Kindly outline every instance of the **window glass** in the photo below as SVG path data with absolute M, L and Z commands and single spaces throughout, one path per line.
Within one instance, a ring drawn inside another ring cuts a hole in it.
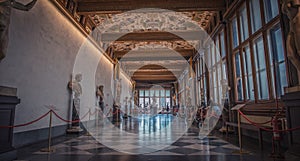
M 139 96 L 144 96 L 144 90 L 140 90 L 139 92 Z
M 199 64 L 199 71 L 200 77 L 203 73 L 203 67 L 202 69 L 203 65 L 203 59 L 201 58 L 198 60 L 200 61 Z
M 166 90 L 166 96 L 169 97 L 170 95 L 170 90 Z
M 264 0 L 264 4 L 265 18 L 266 23 L 273 19 L 275 17 L 279 14 L 278 3 L 276 0 Z
M 266 71 L 265 58 L 264 43 L 262 37 L 260 37 L 254 41 L 254 52 L 255 60 L 256 72 L 257 84 L 258 90 L 257 88 L 258 94 L 258 98 L 261 99 L 267 99 L 269 98 L 268 85 L 268 80 Z
M 221 48 L 220 53 L 221 51 L 221 56 L 222 58 L 226 56 L 226 52 L 225 41 L 224 31 L 222 31 L 220 35 Z
M 239 17 L 240 21 L 240 26 L 241 42 L 242 42 L 248 38 L 249 37 L 248 26 L 247 11 L 245 4 L 242 8 L 241 8 Z
M 221 71 L 223 71 L 221 69 L 222 65 L 221 67 L 221 62 L 220 62 L 217 67 L 217 75 L 218 73 L 217 77 L 218 89 L 218 96 L 219 100 L 218 100 L 221 105 L 222 97 L 223 99 L 222 94 L 222 81 L 221 83 L 222 79 L 222 75 Z
M 213 93 L 214 99 L 212 100 L 217 101 L 218 99 L 218 97 L 217 84 L 218 86 L 217 81 L 217 72 L 214 68 L 213 73 L 213 91 L 214 89 Z
M 140 107 L 144 108 L 144 98 L 139 98 L 139 107 Z
M 150 96 L 153 97 L 155 92 L 153 91 L 155 90 L 150 90 Z
M 287 86 L 286 69 L 284 54 L 284 51 L 282 43 L 283 42 L 282 38 L 282 34 L 281 29 L 279 25 L 277 25 L 269 31 L 268 39 L 269 41 L 270 58 L 271 66 L 271 71 L 273 83 L 273 87 L 275 87 L 277 91 L 277 96 L 280 97 L 283 93 L 284 95 L 284 87 L 286 87 Z M 274 76 L 275 78 L 274 71 L 274 63 L 275 61 L 276 81 L 277 84 L 275 86 Z M 274 89 L 273 93 L 276 94 Z
M 155 90 L 155 96 L 158 97 L 159 95 L 160 90 L 159 92 L 159 90 Z
M 227 71 L 226 68 L 227 70 L 226 65 L 226 61 L 223 61 L 222 66 L 222 76 L 223 82 L 227 81 Z M 222 91 L 223 93 L 222 94 L 223 98 L 227 98 L 228 97 L 228 93 L 226 87 L 225 89 L 223 88 L 221 89 L 226 91 Z M 227 84 L 228 86 L 228 81 Z M 223 95 L 224 94 L 226 95 Z
M 211 47 L 211 65 L 212 67 L 215 63 L 215 50 L 216 46 L 212 44 Z
M 218 61 L 217 58 L 221 56 L 220 53 L 220 43 L 218 35 L 215 42 L 215 54 L 216 52 L 215 56 L 215 60 Z
M 246 46 L 244 49 L 243 56 L 244 72 L 244 77 L 245 85 L 246 89 L 245 94 L 247 100 L 254 100 L 254 91 L 253 80 L 251 60 L 250 50 L 249 46 Z
M 145 90 L 145 96 L 149 96 L 149 90 Z
M 170 107 L 171 103 L 170 100 L 172 100 L 168 97 L 167 99 L 166 97 L 166 106 Z
M 243 99 L 243 90 L 242 79 L 241 68 L 240 55 L 238 52 L 235 56 L 235 64 L 236 72 L 235 70 L 236 80 L 236 85 L 237 99 L 238 101 L 242 101 Z
M 234 49 L 235 48 L 237 47 L 239 43 L 238 32 L 237 22 L 237 18 L 235 17 L 232 21 L 232 25 L 231 23 L 232 27 L 232 42 L 233 40 L 232 44 Z
M 164 108 L 165 106 L 165 102 L 166 104 L 165 100 L 166 102 L 165 98 L 160 98 L 160 107 Z
M 227 80 L 227 72 L 226 68 L 227 70 L 226 65 L 226 61 L 223 61 L 223 63 L 222 67 L 223 73 L 222 72 L 223 76 L 223 79 L 226 80 Z
M 206 78 L 207 78 L 206 75 L 203 79 L 203 97 L 204 95 L 203 100 L 206 104 L 207 103 L 207 99 L 208 101 L 207 96 L 207 82 Z
M 150 97 L 146 98 L 145 99 L 145 106 L 143 107 L 148 107 L 149 105 L 149 101 L 150 103 L 149 98 Z
M 250 11 L 251 21 L 252 33 L 256 32 L 257 30 L 261 28 L 262 24 L 261 19 L 260 2 L 260 0 L 250 0 Z

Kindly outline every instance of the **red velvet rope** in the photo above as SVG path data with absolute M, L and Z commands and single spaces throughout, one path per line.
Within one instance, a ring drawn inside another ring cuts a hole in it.
M 249 123 L 258 125 L 262 125 L 267 124 L 272 122 L 272 119 L 268 121 L 260 123 L 259 123 L 252 121 L 248 118 L 247 119 L 245 114 L 244 114 L 239 110 L 238 109 L 239 112 Z
M 89 112 L 87 112 L 81 119 L 77 120 L 72 120 L 74 121 L 70 120 L 64 119 L 60 116 L 54 111 L 53 110 L 49 110 L 48 112 L 36 119 L 27 123 L 17 125 L 7 126 L 0 126 L 0 128 L 14 128 L 18 127 L 27 126 L 31 124 L 35 123 L 47 116 L 50 112 L 53 112 L 54 115 L 61 120 L 65 122 L 72 123 L 76 123 L 81 121 L 79 120 L 83 120 L 86 116 L 89 116 L 87 115 L 91 113 Z
M 0 128 L 13 128 L 25 126 L 32 124 L 42 119 L 48 115 L 52 110 L 49 111 L 35 120 L 32 121 L 27 123 L 17 125 L 9 126 L 0 126 Z
M 81 119 L 75 120 L 70 120 L 64 119 L 60 116 L 54 111 L 53 112 L 53 113 L 56 117 L 62 121 L 69 123 L 77 123 L 81 121 L 79 120 L 83 120 L 89 113 L 88 111 Z
M 239 110 L 238 111 L 241 115 L 244 119 L 245 118 L 248 122 L 254 126 L 256 126 L 256 127 L 269 132 L 286 132 L 291 131 L 300 130 L 300 126 L 298 127 L 288 129 L 282 130 L 276 130 L 265 128 L 258 124 L 252 121 L 248 118 L 247 119 L 246 115 Z

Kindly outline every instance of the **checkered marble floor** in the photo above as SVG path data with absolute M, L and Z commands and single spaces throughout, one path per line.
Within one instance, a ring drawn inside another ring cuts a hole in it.
M 161 132 L 159 127 L 162 125 L 166 125 L 164 121 L 162 121 L 159 126 L 157 123 L 152 124 L 158 127 L 154 129 L 151 123 L 145 127 L 151 129 L 146 132 L 142 129 L 146 126 L 140 124 L 141 120 L 137 120 L 136 125 L 130 130 L 125 124 L 109 128 L 108 127 L 113 125 L 97 126 L 97 129 L 90 129 L 91 136 L 83 135 L 66 140 L 52 146 L 55 152 L 49 153 L 38 151 L 33 152 L 29 155 L 17 158 L 21 160 L 32 161 L 95 161 L 102 160 L 106 161 L 115 160 L 129 161 L 150 160 L 165 160 L 180 161 L 184 160 L 225 161 L 229 161 L 233 160 L 237 161 L 241 160 L 246 161 L 261 161 L 252 154 L 242 155 L 232 152 L 239 150 L 239 148 L 230 143 L 215 136 L 208 135 L 204 137 L 199 135 L 199 129 L 195 127 L 189 128 L 188 132 L 183 134 L 179 132 L 184 126 L 180 123 L 174 123 L 168 130 Z M 113 131 L 119 128 L 119 132 Z M 94 133 L 98 131 L 103 131 L 99 133 Z M 127 131 L 123 132 L 125 128 Z
M 239 148 L 229 143 L 214 136 L 208 136 L 200 140 L 197 134 L 191 133 L 182 136 L 178 141 L 167 147 L 161 150 L 161 147 L 157 146 L 140 146 L 138 149 L 135 143 L 130 144 L 128 143 L 124 145 L 128 151 L 137 152 L 142 152 L 146 149 L 153 149 L 154 152 L 142 154 L 145 155 L 166 155 L 170 156 L 189 155 L 235 155 L 231 152 L 238 150 Z M 89 156 L 98 155 L 133 155 L 129 153 L 123 153 L 107 147 L 96 140 L 91 136 L 84 136 L 86 135 L 75 138 L 56 145 L 52 146 L 55 150 L 54 154 L 59 155 L 91 155 Z M 33 153 L 33 155 L 47 155 L 48 153 L 38 151 Z M 113 142 L 110 143 L 113 145 Z

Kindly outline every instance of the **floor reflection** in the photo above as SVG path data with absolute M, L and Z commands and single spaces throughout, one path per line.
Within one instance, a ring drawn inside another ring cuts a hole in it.
M 158 131 L 166 128 L 170 128 L 172 122 L 174 118 L 174 116 L 169 114 L 160 114 L 153 116 L 148 115 L 146 114 L 142 114 L 137 117 L 133 117 L 123 118 L 120 122 L 115 124 L 117 126 L 121 129 L 131 133 L 140 133 L 144 134 Z

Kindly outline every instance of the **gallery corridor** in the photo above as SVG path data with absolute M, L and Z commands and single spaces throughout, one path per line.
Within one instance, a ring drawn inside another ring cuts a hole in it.
M 0 161 L 174 161 L 300 161 L 300 0 L 0 0 Z

